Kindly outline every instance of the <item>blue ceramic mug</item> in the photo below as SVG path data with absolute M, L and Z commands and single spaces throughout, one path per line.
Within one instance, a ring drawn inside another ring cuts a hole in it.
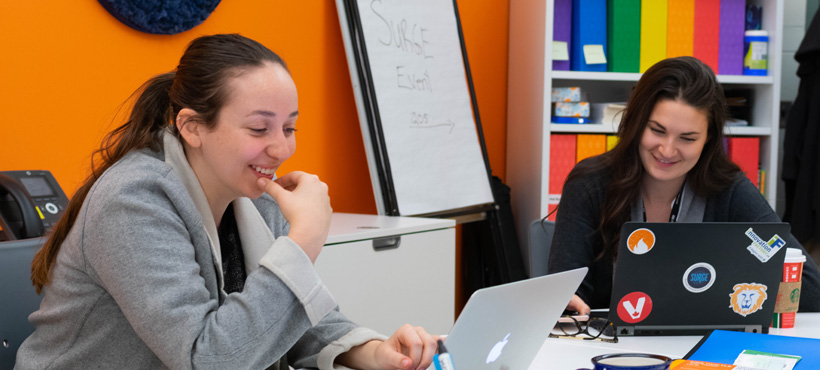
M 651 354 L 631 353 L 622 353 L 618 354 L 609 354 L 593 357 L 591 360 L 595 369 L 577 369 L 580 370 L 668 370 L 672 361 L 669 357 Z

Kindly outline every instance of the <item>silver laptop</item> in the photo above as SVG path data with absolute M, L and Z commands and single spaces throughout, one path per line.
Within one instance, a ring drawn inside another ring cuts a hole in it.
M 543 344 L 558 319 L 585 276 L 588 269 L 585 267 L 577 269 L 497 286 L 481 289 L 473 293 L 446 339 L 445 345 L 453 360 L 456 370 L 512 370 L 527 369 Z

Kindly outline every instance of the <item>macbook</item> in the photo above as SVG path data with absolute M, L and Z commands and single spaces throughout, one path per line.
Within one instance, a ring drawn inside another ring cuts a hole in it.
M 461 370 L 498 370 L 527 369 L 543 344 L 556 322 L 580 284 L 587 272 L 587 268 L 578 269 L 481 289 L 473 293 L 446 339 L 445 346 L 452 357 L 455 368 Z
M 700 335 L 714 329 L 767 333 L 772 320 L 787 246 L 785 238 L 791 231 L 788 223 L 651 223 L 629 222 L 622 227 L 614 277 L 609 319 L 618 327 L 618 335 Z

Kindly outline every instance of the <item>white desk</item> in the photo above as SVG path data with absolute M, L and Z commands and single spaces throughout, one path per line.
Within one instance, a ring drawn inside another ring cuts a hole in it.
M 659 354 L 674 358 L 682 358 L 703 337 L 699 336 L 662 336 L 658 337 L 619 337 L 619 343 L 611 343 L 596 341 L 587 341 L 570 339 L 548 338 L 533 361 L 529 368 L 531 370 L 568 369 L 589 368 L 593 367 L 590 360 L 594 356 L 611 353 L 622 353 L 626 352 Z M 795 329 L 770 329 L 770 334 L 814 338 L 820 338 L 820 313 L 798 313 Z

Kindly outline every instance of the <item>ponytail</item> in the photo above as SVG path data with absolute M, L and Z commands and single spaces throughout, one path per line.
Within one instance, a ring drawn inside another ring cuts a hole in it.
M 49 281 L 49 272 L 63 243 L 75 222 L 84 201 L 94 183 L 106 170 L 132 150 L 146 148 L 156 151 L 160 149 L 163 129 L 171 122 L 172 114 L 169 92 L 175 76 L 174 71 L 154 77 L 142 85 L 128 100 L 139 94 L 127 122 L 106 135 L 99 149 L 95 150 L 91 158 L 91 173 L 80 188 L 73 195 L 64 214 L 53 228 L 43 247 L 35 256 L 32 263 L 31 278 L 38 294 Z M 100 162 L 95 165 L 95 159 L 99 155 Z

